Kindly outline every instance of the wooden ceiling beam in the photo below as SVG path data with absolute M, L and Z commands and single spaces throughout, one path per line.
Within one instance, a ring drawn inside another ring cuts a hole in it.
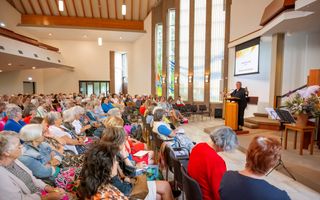
M 41 4 L 40 0 L 37 1 L 37 2 L 39 5 L 42 15 L 45 15 L 44 11 Z
M 89 6 L 91 11 L 92 19 L 94 16 L 93 9 L 92 0 L 89 1 Z
M 78 16 L 77 8 L 76 8 L 74 0 L 72 0 L 72 7 L 73 5 L 75 12 L 77 18 Z
M 54 0 L 58 13 L 59 16 L 61 16 L 61 14 L 59 10 L 58 1 L 59 0 Z
M 106 6 L 107 14 L 107 18 L 110 19 L 109 13 L 109 9 L 108 0 L 104 0 L 106 1 Z
M 83 0 L 80 0 L 81 4 L 81 5 L 83 12 L 84 17 L 87 17 L 84 6 Z
M 65 9 L 67 16 L 71 16 L 69 14 L 69 11 L 65 0 L 63 0 Z
M 46 0 L 46 2 L 48 6 L 50 14 L 51 15 L 53 15 L 53 12 L 51 6 L 49 2 L 49 0 Z
M 115 10 L 115 19 L 118 19 L 117 10 L 117 0 L 114 0 Z
M 133 10 L 134 5 L 133 4 L 133 0 L 131 0 L 131 20 L 133 20 L 133 12 L 134 8 Z
M 59 27 L 82 28 L 103 29 L 120 30 L 127 31 L 144 32 L 144 22 L 141 20 L 138 21 L 126 20 L 102 19 L 98 18 L 74 17 L 58 16 L 50 16 L 28 15 L 21 15 L 21 25 L 26 26 L 30 26 L 53 27 Z
M 102 18 L 102 5 L 101 0 L 99 0 L 98 3 L 99 13 L 99 17 Z
M 31 1 L 32 0 L 29 0 L 28 3 L 29 3 L 32 10 L 33 14 L 37 14 L 33 5 Z

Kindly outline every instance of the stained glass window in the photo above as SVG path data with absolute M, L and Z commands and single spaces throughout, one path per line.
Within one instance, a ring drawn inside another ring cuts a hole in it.
M 210 102 L 222 102 L 222 95 L 220 94 L 222 91 L 221 84 L 222 86 L 222 72 L 224 55 L 225 29 L 225 19 L 224 0 L 213 0 L 212 3 L 212 16 L 211 47 L 211 63 L 210 86 Z
M 158 96 L 162 96 L 162 58 L 162 52 L 163 34 L 163 28 L 162 24 L 157 24 L 156 27 L 156 42 L 155 46 L 156 64 L 156 69 L 155 71 L 156 75 L 155 82 L 156 80 L 155 86 L 156 84 L 156 93 Z
M 187 101 L 188 99 L 188 80 L 189 52 L 189 27 L 190 19 L 189 21 L 190 15 L 190 0 L 182 0 L 184 1 L 180 1 L 180 42 L 179 40 L 180 48 L 180 53 L 179 57 L 180 61 L 180 65 L 179 86 L 179 93 L 182 99 L 182 100 Z
M 206 23 L 206 0 L 197 0 L 196 2 L 195 0 L 194 25 L 194 63 L 193 86 L 193 97 L 194 101 L 204 101 L 204 83 L 205 61 L 205 45 Z
M 170 96 L 174 97 L 174 81 L 175 57 L 175 10 L 173 9 L 169 9 L 168 14 L 168 37 L 167 43 L 168 41 L 168 55 L 167 74 L 167 94 L 168 98 Z

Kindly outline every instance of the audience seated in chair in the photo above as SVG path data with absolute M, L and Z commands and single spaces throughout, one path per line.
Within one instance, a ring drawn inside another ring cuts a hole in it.
M 210 134 L 210 140 L 206 143 L 199 143 L 193 148 L 189 158 L 188 169 L 188 174 L 195 180 L 199 183 L 202 192 L 202 196 L 204 200 L 213 200 L 220 199 L 219 195 L 219 191 L 220 183 L 224 173 L 226 172 L 226 165 L 224 161 L 217 153 L 224 151 L 230 151 L 236 148 L 238 143 L 236 134 L 234 132 L 231 128 L 224 126 L 217 128 Z
M 49 200 L 47 199 L 55 200 L 59 200 L 63 198 L 67 194 L 63 189 L 57 188 L 47 185 L 39 179 L 35 178 L 30 170 L 21 162 L 17 159 L 21 154 L 21 150 L 22 146 L 16 133 L 9 131 L 2 131 L 0 134 L 0 189 L 1 199 L 24 200 L 31 200 L 36 199 Z M 41 196 L 41 190 L 45 191 L 46 195 Z

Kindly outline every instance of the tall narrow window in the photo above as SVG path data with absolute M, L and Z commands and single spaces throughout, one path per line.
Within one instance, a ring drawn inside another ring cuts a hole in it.
M 189 51 L 189 27 L 190 19 L 189 21 L 190 15 L 190 0 L 180 0 L 180 43 L 179 41 L 180 47 L 180 53 L 179 57 L 180 61 L 180 65 L 179 86 L 179 93 L 181 97 L 184 101 L 188 100 L 188 79 Z
M 196 2 L 195 0 L 194 25 L 194 59 L 193 92 L 194 101 L 204 101 L 204 83 L 205 61 L 205 45 L 206 23 L 206 0 L 197 0 Z
M 162 54 L 163 36 L 163 28 L 162 24 L 157 24 L 156 27 L 156 42 L 155 46 L 156 62 L 156 67 L 155 71 L 156 75 L 155 82 L 156 80 L 155 86 L 156 84 L 156 93 L 158 96 L 162 96 L 162 77 L 163 79 L 162 72 Z
M 122 52 L 115 52 L 115 77 L 115 93 L 119 94 L 120 93 L 126 93 L 127 81 L 126 82 L 127 78 L 127 54 Z
M 212 3 L 212 16 L 211 47 L 211 58 L 210 91 L 210 102 L 220 102 L 222 101 L 220 93 L 221 93 L 222 73 L 224 54 L 225 32 L 225 19 L 224 0 L 213 0 Z
M 175 59 L 175 10 L 173 9 L 169 9 L 168 14 L 168 41 L 167 39 L 168 45 L 168 54 L 167 73 L 167 94 L 168 98 L 170 96 L 174 97 L 174 79 Z

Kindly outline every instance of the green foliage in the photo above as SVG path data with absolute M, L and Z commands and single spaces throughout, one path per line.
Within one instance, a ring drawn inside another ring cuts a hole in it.
M 296 115 L 301 114 L 307 114 L 314 117 L 320 116 L 320 97 L 314 94 L 312 94 L 309 96 L 305 98 L 304 98 L 298 93 L 296 93 L 288 98 L 285 102 L 285 106 L 291 111 L 291 113 Z

